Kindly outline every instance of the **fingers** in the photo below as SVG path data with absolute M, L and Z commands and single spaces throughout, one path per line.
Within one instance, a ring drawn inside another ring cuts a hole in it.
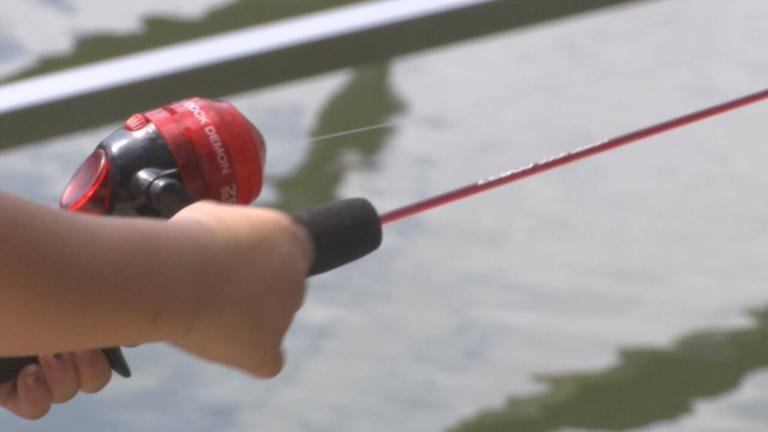
M 56 353 L 58 354 L 48 354 L 40 356 L 40 364 L 52 396 L 52 403 L 62 403 L 70 400 L 78 393 L 80 386 L 79 376 L 70 354 Z
M 72 357 L 79 376 L 80 390 L 86 393 L 94 393 L 99 391 L 107 385 L 111 377 L 111 369 L 105 356 L 101 350 L 86 350 L 73 353 Z
M 61 403 L 69 401 L 81 390 L 86 393 L 95 393 L 104 388 L 111 378 L 111 369 L 102 351 L 98 350 L 87 350 L 73 353 L 48 354 L 40 356 L 40 363 L 47 383 L 51 392 L 53 403 Z
M 99 350 L 88 350 L 73 353 L 61 354 L 48 354 L 39 356 L 39 364 L 30 364 L 21 370 L 16 380 L 0 384 L 0 406 L 5 408 L 19 416 L 28 419 L 38 419 L 47 414 L 53 403 L 62 403 L 70 400 L 81 390 L 87 393 L 94 393 L 104 388 L 111 378 L 111 370 L 105 355 Z
M 43 417 L 50 409 L 52 403 L 53 397 L 41 368 L 38 364 L 31 364 L 22 369 L 15 382 L 4 383 L 0 384 L 0 404 L 8 410 L 21 417 L 28 419 L 37 419 Z

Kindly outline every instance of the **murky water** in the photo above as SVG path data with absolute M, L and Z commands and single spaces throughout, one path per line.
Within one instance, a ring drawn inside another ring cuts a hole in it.
M 305 430 L 620 431 L 759 431 L 768 428 L 768 347 L 765 305 L 768 301 L 768 203 L 764 200 L 767 104 L 755 106 L 388 226 L 382 249 L 367 259 L 312 280 L 308 298 L 287 340 L 288 367 L 277 379 L 262 382 L 198 361 L 158 344 L 128 351 L 136 376 L 128 380 L 117 379 L 99 396 L 80 396 L 33 425 L 0 413 L 2 430 L 184 430 L 195 431 Z M 228 97 L 261 127 L 269 143 L 268 184 L 259 203 L 293 209 L 339 197 L 366 196 L 383 211 L 466 182 L 761 88 L 765 85 L 768 5 L 760 1 L 679 0 L 641 3 L 562 20 Z M 0 152 L 0 188 L 53 204 L 75 165 L 116 125 L 106 125 Z M 139 31 L 142 17 L 171 13 L 162 6 L 137 3 L 120 28 L 102 27 L 97 30 Z M 40 14 L 75 14 L 91 3 L 83 0 L 34 6 Z M 185 19 L 225 10 L 230 3 L 200 0 Z M 308 138 L 379 123 L 387 125 L 362 133 L 311 142 Z M 7 48 L 0 42 L 0 58 L 38 56 L 32 48 Z M 79 30 L 60 34 L 66 38 L 97 27 L 90 17 Z

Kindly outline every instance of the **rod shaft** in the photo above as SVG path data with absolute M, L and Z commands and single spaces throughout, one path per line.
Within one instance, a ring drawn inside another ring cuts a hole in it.
M 653 136 L 727 112 L 768 98 L 768 88 L 764 90 L 690 113 L 600 142 L 565 153 L 516 169 L 504 172 L 494 176 L 484 178 L 470 184 L 393 210 L 381 215 L 380 220 L 382 225 L 479 193 L 582 159 L 649 137 Z

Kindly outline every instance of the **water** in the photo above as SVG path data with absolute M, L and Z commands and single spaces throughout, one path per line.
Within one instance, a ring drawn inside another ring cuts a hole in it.
M 277 379 L 262 382 L 195 360 L 159 344 L 127 351 L 137 376 L 115 381 L 98 396 L 80 396 L 33 425 L 0 413 L 2 430 L 185 430 L 196 431 L 298 430 L 625 431 L 755 431 L 767 429 L 768 345 L 766 338 L 768 207 L 763 196 L 767 104 L 761 104 L 387 226 L 383 248 L 367 259 L 312 280 L 308 298 L 287 340 L 288 367 Z M 367 196 L 383 211 L 475 179 L 764 87 L 768 62 L 762 55 L 768 6 L 759 1 L 682 0 L 674 2 L 646 2 L 524 29 L 228 97 L 262 128 L 269 144 L 268 182 L 260 202 L 290 209 L 339 197 Z M 6 190 L 53 204 L 75 165 L 116 125 L 107 125 L 0 152 L 0 185 Z M 395 123 L 372 131 L 314 142 L 308 138 L 366 125 Z M 200 12 L 221 6 L 215 2 L 200 2 Z M 143 4 L 135 17 L 155 14 Z
M 6 0 L 0 19 L 0 78 L 10 75 L 14 77 L 29 76 L 114 56 L 143 50 L 156 46 L 204 36 L 277 19 L 355 2 L 360 0 L 320 0 L 312 2 L 273 0 L 254 2 L 242 0 L 167 0 L 160 3 L 148 0 L 114 3 L 99 2 L 92 0 Z
M 4 12 L 1 19 L 0 44 L 2 48 L 0 72 L 4 75 L 16 73 L 33 65 L 43 56 L 65 55 L 76 47 L 79 38 L 105 32 L 123 37 L 139 34 L 144 30 L 144 20 L 149 17 L 169 17 L 193 20 L 201 18 L 213 9 L 232 2 L 229 0 L 205 0 L 156 2 L 145 0 L 115 3 L 97 2 L 85 0 L 40 0 L 36 1 L 8 0 L 4 4 Z M 43 26 L 46 31 L 39 31 Z

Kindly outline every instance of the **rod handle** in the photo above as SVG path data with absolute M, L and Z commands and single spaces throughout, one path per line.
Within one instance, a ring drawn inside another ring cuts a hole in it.
M 295 221 L 305 227 L 310 234 L 314 244 L 315 252 L 315 259 L 309 271 L 309 276 L 320 274 L 354 261 L 374 251 L 380 246 L 382 239 L 382 229 L 378 214 L 374 207 L 368 200 L 361 198 L 350 198 L 331 202 L 297 212 L 292 215 Z

